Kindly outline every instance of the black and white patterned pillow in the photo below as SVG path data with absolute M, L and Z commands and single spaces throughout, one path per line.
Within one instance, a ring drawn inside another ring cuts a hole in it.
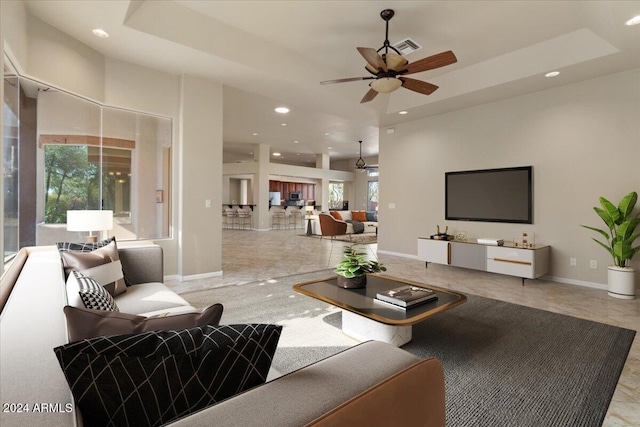
M 101 248 L 115 241 L 115 236 L 101 241 L 95 242 L 76 243 L 74 242 L 57 242 L 56 245 L 59 251 L 84 252 L 91 252 L 96 249 Z
M 90 309 L 110 311 L 119 311 L 119 310 L 111 294 L 99 283 L 90 277 L 88 277 L 76 271 L 72 271 L 78 283 L 79 293 L 80 297 L 86 308 Z
M 160 331 L 88 339 L 56 347 L 54 351 L 81 412 L 85 425 L 156 426 L 182 417 L 265 382 L 281 332 L 282 326 L 263 324 L 206 326 L 176 331 Z

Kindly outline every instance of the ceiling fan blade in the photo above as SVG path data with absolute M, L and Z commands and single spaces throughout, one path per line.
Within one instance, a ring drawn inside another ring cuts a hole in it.
M 398 77 L 402 82 L 402 86 L 405 88 L 422 94 L 429 95 L 439 88 L 437 86 L 430 83 L 414 79 L 402 77 Z
M 356 77 L 352 78 L 349 78 L 339 79 L 324 81 L 320 82 L 321 85 L 325 85 L 329 84 L 340 83 L 365 80 L 375 79 L 375 77 Z
M 370 89 L 365 95 L 362 99 L 360 103 L 364 103 L 368 102 L 372 100 L 376 97 L 378 93 L 376 90 L 372 89 Z
M 452 64 L 457 62 L 457 58 L 455 56 L 452 51 L 447 51 L 428 57 L 427 57 L 411 63 L 406 67 L 408 71 L 404 74 L 409 74 L 421 72 L 438 68 Z
M 387 67 L 385 63 L 375 49 L 369 48 L 358 47 L 357 50 L 370 65 L 376 70 L 381 69 L 386 72 L 388 71 Z

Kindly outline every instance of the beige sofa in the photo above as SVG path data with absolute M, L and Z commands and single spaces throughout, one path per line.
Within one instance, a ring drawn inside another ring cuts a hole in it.
M 312 217 L 312 228 L 313 234 L 318 235 L 323 235 L 319 219 L 317 214 Z M 378 221 L 364 221 L 364 233 L 376 233 L 377 231 Z M 342 221 L 353 220 L 352 210 L 342 210 L 340 211 L 334 211 L 340 214 Z M 347 223 L 347 229 L 345 234 L 353 234 L 354 232 L 352 224 Z
M 177 426 L 206 425 L 244 426 L 357 425 L 413 425 L 444 426 L 444 376 L 440 362 L 435 359 L 421 360 L 405 351 L 381 342 L 370 341 L 233 397 L 175 422 Z M 0 426 L 65 426 L 82 425 L 82 418 L 74 404 L 72 395 L 52 349 L 68 342 L 63 308 L 67 303 L 61 259 L 54 247 L 23 248 L 0 280 L 0 394 L 4 410 L 0 412 Z M 153 245 L 127 247 L 119 243 L 119 253 L 125 273 L 133 283 L 155 283 L 154 288 L 164 294 L 163 299 L 172 292 L 162 284 L 162 252 L 160 247 Z M 158 292 L 144 292 L 139 288 L 130 293 L 129 299 L 137 292 L 142 299 L 153 299 Z M 176 307 L 186 307 L 183 299 L 174 294 L 169 298 L 178 302 Z M 33 411 L 35 403 L 46 406 L 46 410 Z M 378 411 L 382 407 L 393 407 L 393 410 Z M 29 412 L 23 410 L 28 404 Z

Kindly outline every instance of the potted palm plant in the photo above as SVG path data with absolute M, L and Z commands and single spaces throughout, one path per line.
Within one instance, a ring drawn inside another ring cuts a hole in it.
M 384 266 L 376 261 L 366 259 L 366 254 L 359 252 L 351 245 L 344 248 L 343 255 L 344 259 L 339 263 L 334 271 L 338 274 L 337 279 L 338 286 L 346 288 L 361 288 L 366 287 L 366 273 L 378 273 L 387 269 Z
M 632 257 L 640 251 L 640 246 L 633 247 L 633 243 L 640 235 L 636 230 L 640 222 L 640 213 L 633 214 L 638 196 L 636 192 L 632 192 L 623 197 L 617 207 L 607 199 L 600 196 L 599 200 L 602 208 L 594 207 L 595 211 L 605 223 L 609 231 L 585 225 L 581 226 L 599 233 L 606 239 L 606 243 L 593 237 L 593 240 L 607 250 L 613 258 L 613 265 L 608 266 L 608 295 L 616 298 L 635 299 L 635 271 L 631 264 Z

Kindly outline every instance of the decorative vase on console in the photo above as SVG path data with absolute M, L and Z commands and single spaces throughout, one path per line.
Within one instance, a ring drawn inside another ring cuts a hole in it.
M 353 289 L 366 287 L 366 275 L 369 273 L 378 273 L 387 269 L 384 266 L 376 261 L 366 259 L 366 254 L 357 251 L 353 246 L 346 246 L 343 252 L 344 259 L 339 263 L 334 271 L 338 274 L 337 279 L 338 286 L 345 288 Z
M 631 260 L 636 253 L 640 251 L 640 246 L 631 247 L 640 234 L 635 231 L 640 223 L 640 213 L 632 214 L 638 197 L 636 192 L 631 192 L 622 199 L 617 207 L 602 196 L 599 200 L 602 208 L 594 207 L 595 211 L 608 227 L 609 233 L 601 229 L 584 225 L 582 226 L 600 234 L 607 240 L 606 244 L 596 238 L 592 239 L 607 250 L 613 258 L 614 264 L 608 267 L 608 296 L 624 299 L 635 299 L 635 270 L 631 265 Z

